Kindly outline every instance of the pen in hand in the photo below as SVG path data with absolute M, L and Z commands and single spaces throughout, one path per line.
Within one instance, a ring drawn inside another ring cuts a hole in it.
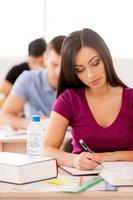
M 80 138 L 79 142 L 84 149 L 88 152 L 94 154 L 95 152 L 91 150 L 87 144 L 81 139 Z M 96 161 L 96 162 L 104 168 L 104 167 L 101 163 Z

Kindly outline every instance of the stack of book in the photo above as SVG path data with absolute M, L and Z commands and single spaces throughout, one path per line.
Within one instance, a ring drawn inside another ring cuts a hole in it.
M 103 167 L 104 166 L 100 171 L 100 174 L 99 175 L 106 181 L 111 185 L 116 186 L 133 186 L 133 162 L 108 162 L 106 163 L 107 162 L 103 163 Z
M 44 180 L 57 177 L 57 163 L 55 158 L 45 157 L 27 156 L 29 155 L 24 154 L 12 153 L 4 152 L 0 152 L 0 181 L 13 183 L 18 184 L 22 184 L 37 181 Z

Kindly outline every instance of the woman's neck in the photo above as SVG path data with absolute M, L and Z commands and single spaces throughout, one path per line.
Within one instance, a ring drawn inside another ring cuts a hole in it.
M 100 88 L 94 89 L 87 88 L 87 92 L 89 96 L 90 95 L 93 97 L 97 97 L 102 98 L 112 95 L 117 95 L 118 93 L 118 95 L 122 93 L 122 87 L 120 86 L 114 87 L 110 85 L 106 85 Z
M 107 85 L 102 86 L 104 87 L 94 89 L 90 88 L 87 89 L 89 94 L 93 95 L 94 96 L 104 96 L 108 94 L 109 92 L 110 94 L 110 90 L 111 91 L 113 87 L 109 85 L 105 84 Z

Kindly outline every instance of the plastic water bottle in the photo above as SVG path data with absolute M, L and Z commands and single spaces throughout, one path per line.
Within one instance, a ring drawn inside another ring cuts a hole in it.
M 33 115 L 32 118 L 32 120 L 27 129 L 27 154 L 31 156 L 43 156 L 44 152 L 44 129 L 41 124 L 40 121 L 40 116 L 38 115 Z

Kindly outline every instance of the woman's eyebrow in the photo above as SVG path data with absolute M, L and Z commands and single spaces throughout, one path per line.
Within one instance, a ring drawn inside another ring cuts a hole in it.
M 97 55 L 95 56 L 94 56 L 87 62 L 89 63 L 95 58 L 99 56 Z M 84 65 L 77 65 L 76 63 L 75 67 L 82 67 Z
M 88 63 L 89 63 L 95 58 L 99 56 L 97 55 L 95 56 L 94 56 L 90 59 Z
M 75 65 L 75 67 L 83 67 L 83 65 Z

